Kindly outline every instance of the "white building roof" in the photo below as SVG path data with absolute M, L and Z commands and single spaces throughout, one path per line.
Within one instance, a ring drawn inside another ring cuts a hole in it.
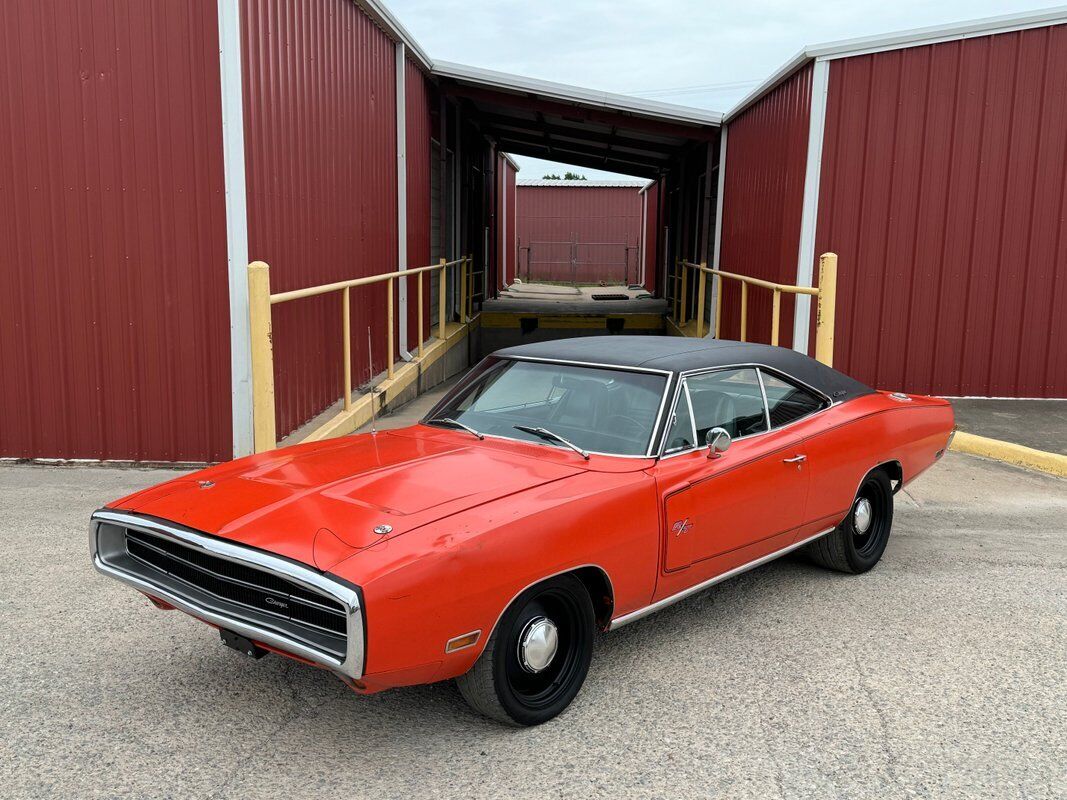
M 724 123 L 729 121 L 809 61 L 843 58 L 896 49 L 934 44 L 941 42 L 984 36 L 1058 24 L 1067 23 L 1067 5 L 1035 11 L 990 17 L 958 23 L 931 26 L 872 36 L 861 37 L 805 46 L 794 57 L 784 64 L 724 115 Z
M 650 181 L 639 179 L 628 180 L 624 179 L 603 180 L 599 179 L 593 180 L 571 180 L 531 179 L 519 179 L 516 184 L 520 186 L 537 187 L 580 188 L 625 188 L 642 189 L 648 185 Z

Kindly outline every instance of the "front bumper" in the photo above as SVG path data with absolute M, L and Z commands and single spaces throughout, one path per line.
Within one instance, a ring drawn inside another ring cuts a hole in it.
M 90 550 L 93 563 L 98 571 L 204 621 L 329 669 L 351 680 L 362 678 L 364 668 L 365 633 L 361 594 L 358 587 L 294 561 L 259 550 L 220 539 L 156 518 L 104 509 L 93 513 L 90 524 Z M 341 647 L 327 644 L 330 638 L 261 608 L 255 608 L 221 596 L 180 578 L 147 566 L 128 552 L 125 529 L 146 533 L 177 543 L 190 550 L 278 577 L 304 590 L 334 601 L 343 609 L 346 633 Z

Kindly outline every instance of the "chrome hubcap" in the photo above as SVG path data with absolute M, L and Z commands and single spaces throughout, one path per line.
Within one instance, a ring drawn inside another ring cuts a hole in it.
M 856 503 L 854 510 L 854 528 L 855 534 L 861 536 L 866 534 L 870 527 L 873 515 L 871 503 L 867 498 L 860 498 Z
M 558 647 L 558 630 L 556 624 L 544 616 L 532 619 L 527 623 L 519 637 L 518 652 L 519 661 L 524 670 L 533 673 L 540 672 L 549 666 L 556 654 Z

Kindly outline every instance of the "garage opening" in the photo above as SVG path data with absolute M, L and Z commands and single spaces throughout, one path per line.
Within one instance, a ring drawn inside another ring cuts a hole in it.
M 713 263 L 715 238 L 721 115 L 713 112 L 597 92 L 439 61 L 434 67 L 452 140 L 443 146 L 460 157 L 457 237 L 452 255 L 471 254 L 474 261 L 473 303 L 480 314 L 479 353 L 512 344 L 581 335 L 665 333 L 667 311 L 680 301 L 689 306 L 696 300 L 695 282 L 685 283 L 678 262 Z M 519 173 L 516 156 L 558 163 L 580 175 L 585 169 L 616 173 L 612 180 L 561 180 Z M 709 312 L 714 298 L 704 298 Z

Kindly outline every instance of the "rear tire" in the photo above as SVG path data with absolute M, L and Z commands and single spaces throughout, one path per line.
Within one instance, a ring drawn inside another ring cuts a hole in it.
M 584 585 L 573 575 L 560 575 L 524 591 L 505 611 L 478 660 L 469 672 L 455 679 L 461 694 L 473 709 L 493 719 L 513 726 L 532 726 L 548 721 L 563 711 L 575 697 L 586 677 L 592 655 L 595 618 L 592 602 Z
M 806 548 L 809 556 L 814 562 L 824 567 L 852 574 L 867 572 L 877 564 L 885 550 L 891 532 L 893 516 L 893 492 L 890 478 L 879 468 L 869 473 L 861 484 L 847 516 L 835 530 L 812 543 Z

